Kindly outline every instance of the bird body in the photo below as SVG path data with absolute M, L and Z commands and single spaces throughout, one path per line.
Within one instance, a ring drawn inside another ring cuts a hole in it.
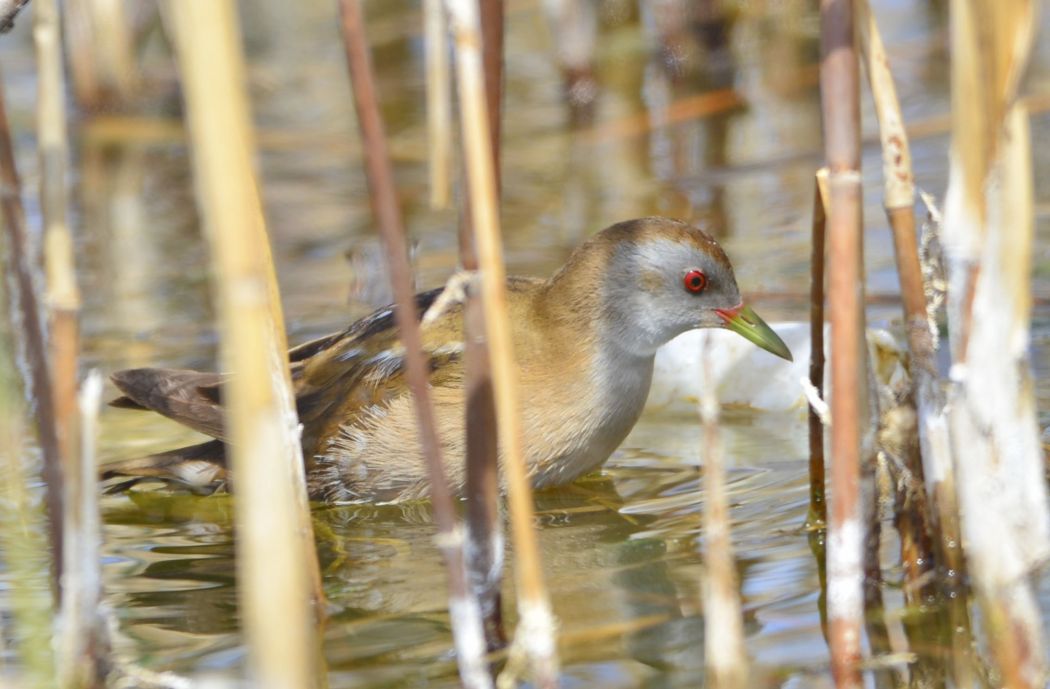
M 780 339 L 742 303 L 728 259 L 717 244 L 701 230 L 661 217 L 619 223 L 597 234 L 575 251 L 565 266 L 549 279 L 508 278 L 507 305 L 519 381 L 526 460 L 531 481 L 536 488 L 565 484 L 599 467 L 624 439 L 638 419 L 648 394 L 656 349 L 681 332 L 698 327 L 730 327 L 781 356 L 790 356 Z M 404 352 L 397 335 L 392 307 L 368 315 L 342 331 L 298 346 L 289 353 L 311 498 L 328 502 L 395 502 L 428 497 L 429 487 L 416 426 L 417 418 L 404 375 Z M 116 406 L 155 410 L 217 439 L 203 444 L 104 467 L 105 477 L 127 477 L 125 484 L 149 476 L 208 490 L 226 481 L 220 396 L 223 375 L 139 368 L 114 374 L 113 380 L 126 396 L 115 401 Z M 431 396 L 449 483 L 461 495 L 465 482 L 465 419 L 462 304 L 452 304 L 421 327 L 424 350 L 429 355 Z M 416 295 L 421 313 L 433 305 L 443 291 L 439 289 Z

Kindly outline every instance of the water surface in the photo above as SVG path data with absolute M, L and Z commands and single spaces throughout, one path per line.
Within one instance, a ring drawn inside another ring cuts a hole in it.
M 541 2 L 522 0 L 508 3 L 503 216 L 509 269 L 517 273 L 547 275 L 585 236 L 624 218 L 660 213 L 704 223 L 733 257 L 739 283 L 767 319 L 805 320 L 813 171 L 821 161 L 817 16 L 806 2 L 741 3 L 707 26 L 663 28 L 670 2 L 600 1 L 592 73 L 595 98 L 589 108 L 570 108 Z M 654 687 L 698 686 L 702 675 L 701 440 L 692 414 L 648 414 L 600 474 L 537 497 L 540 544 L 560 630 L 567 686 Z M 251 94 L 260 136 L 259 169 L 292 342 L 341 327 L 386 300 L 333 2 L 311 0 L 297 3 L 257 2 L 243 6 Z M 110 371 L 139 365 L 215 368 L 217 344 L 208 285 L 207 254 L 194 208 L 189 153 L 179 137 L 144 136 L 128 125 L 117 137 L 96 135 L 103 117 L 78 121 L 74 188 L 78 267 L 84 298 L 84 366 Z M 145 493 L 104 499 L 106 601 L 120 620 L 119 650 L 148 667 L 193 676 L 241 677 L 245 655 L 238 629 L 230 500 Z M 314 512 L 326 592 L 334 610 L 324 638 L 333 687 L 456 686 L 442 571 L 427 504 L 399 507 L 329 507 Z M 734 539 L 755 686 L 814 687 L 828 682 L 828 655 L 818 612 L 819 579 L 805 520 L 808 500 L 803 416 L 734 411 L 725 417 Z M 420 287 L 438 286 L 456 266 L 456 211 L 428 208 L 421 18 L 416 2 L 366 2 L 381 98 Z M 912 141 L 917 177 L 923 187 L 940 196 L 947 185 L 948 70 L 944 3 L 900 0 L 878 7 L 906 118 L 925 132 Z M 877 146 L 864 152 L 866 244 L 871 321 L 892 326 L 898 314 L 892 248 L 881 207 L 881 168 Z M 1050 425 L 1050 387 L 1042 382 L 1050 365 L 1050 288 L 1048 148 L 1036 145 L 1034 153 L 1037 203 L 1035 363 L 1043 426 Z M 108 409 L 103 416 L 103 459 L 124 458 L 192 441 L 193 434 L 149 415 Z M 1 46 L 28 191 L 35 186 L 31 129 L 32 63 L 25 20 Z M 942 662 L 945 648 L 932 635 L 909 648 L 903 626 L 892 530 L 887 520 L 884 561 L 891 648 Z M 1038 41 L 1025 91 L 1043 97 L 1050 93 L 1050 48 Z M 140 115 L 165 121 L 176 115 L 170 94 L 144 103 Z M 1046 108 L 1033 113 L 1033 141 L 1050 137 Z M 163 47 L 154 36 L 150 64 L 163 84 Z M 865 95 L 865 132 L 873 138 L 875 124 Z

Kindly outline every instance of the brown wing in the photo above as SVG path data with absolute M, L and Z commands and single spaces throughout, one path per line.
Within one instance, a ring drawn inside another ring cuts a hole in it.
M 317 444 L 362 406 L 372 406 L 403 391 L 402 360 L 393 307 L 377 311 L 355 322 L 342 331 L 307 342 L 290 350 L 289 359 L 299 415 L 304 426 L 303 443 L 306 455 L 311 457 Z M 143 368 L 120 371 L 110 376 L 124 396 L 111 401 L 112 406 L 154 411 L 216 439 L 227 440 L 221 403 L 222 387 L 228 375 L 187 370 Z M 422 314 L 432 305 L 444 288 L 439 288 L 416 295 L 417 314 Z M 458 352 L 436 351 L 431 366 L 436 372 L 458 356 Z
M 293 379 L 300 421 L 303 425 L 303 450 L 308 459 L 323 453 L 328 442 L 343 425 L 352 423 L 358 415 L 381 408 L 395 398 L 408 393 L 404 367 L 404 351 L 398 337 L 393 308 L 386 308 L 376 312 L 354 324 L 341 334 L 306 343 L 292 352 Z M 430 356 L 430 382 L 432 386 L 449 384 L 452 379 L 461 378 L 462 326 L 460 307 L 454 305 L 445 315 L 424 331 L 424 346 Z M 442 288 L 416 295 L 418 314 L 424 313 L 440 294 Z
M 190 370 L 141 368 L 125 370 L 112 374 L 111 379 L 125 395 L 110 402 L 113 406 L 154 411 L 213 438 L 225 439 L 220 394 L 225 375 L 213 373 L 203 373 Z

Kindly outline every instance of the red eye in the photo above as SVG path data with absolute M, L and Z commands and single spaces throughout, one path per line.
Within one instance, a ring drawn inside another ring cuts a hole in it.
M 697 269 L 689 271 L 684 278 L 684 285 L 686 290 L 692 293 L 701 293 L 706 287 L 708 282 L 704 273 Z

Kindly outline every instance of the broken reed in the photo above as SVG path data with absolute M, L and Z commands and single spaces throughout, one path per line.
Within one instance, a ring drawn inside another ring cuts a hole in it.
M 366 166 L 373 211 L 377 217 L 396 303 L 395 314 L 400 337 L 405 353 L 406 377 L 415 402 L 421 450 L 427 466 L 431 499 L 438 528 L 437 540 L 448 573 L 449 609 L 460 676 L 465 686 L 472 689 L 484 689 L 493 685 L 484 656 L 485 644 L 480 605 L 469 584 L 464 559 L 464 530 L 458 523 L 441 455 L 441 445 L 429 391 L 429 367 L 423 344 L 412 286 L 411 268 L 408 261 L 408 248 L 372 72 L 371 58 L 360 3 L 356 0 L 340 0 L 341 24 L 358 121 L 364 145 Z
M 232 472 L 236 479 L 235 514 L 237 545 L 238 593 L 253 680 L 262 688 L 313 687 L 324 681 L 310 589 L 321 613 L 322 598 L 305 485 L 305 479 L 276 282 L 254 169 L 254 148 L 238 22 L 233 0 L 174 0 L 165 7 L 172 19 L 191 139 L 198 200 L 211 252 L 217 309 L 220 315 L 222 359 L 231 375 L 224 394 Z
M 832 332 L 831 377 L 832 394 L 831 469 L 832 495 L 827 545 L 828 611 L 832 671 L 838 689 L 860 687 L 861 627 L 863 619 L 863 528 L 859 498 L 861 432 L 867 396 L 866 354 L 862 292 L 860 141 L 858 62 L 854 45 L 852 8 L 849 0 L 821 0 L 821 51 L 820 78 L 829 192 L 828 235 L 828 308 Z
M 920 443 L 908 442 L 901 444 L 904 455 L 898 458 L 904 471 L 895 471 L 897 489 L 895 519 L 901 542 L 901 559 L 908 585 L 905 589 L 906 601 L 919 605 L 934 589 L 933 580 L 926 576 L 945 555 L 956 560 L 946 568 L 955 573 L 959 568 L 958 548 L 941 547 L 941 558 L 934 557 L 931 541 L 932 531 L 924 481 L 922 454 L 932 455 L 936 447 L 922 429 L 928 426 L 931 414 L 939 413 L 935 398 L 931 400 L 931 393 L 937 386 L 935 352 L 919 261 L 914 212 L 915 192 L 910 150 L 893 79 L 876 21 L 867 0 L 855 2 L 857 29 L 877 116 L 883 160 L 884 204 L 892 231 L 911 363 L 912 397 L 907 408 L 918 415 Z M 941 511 L 942 536 L 957 543 L 956 515 Z M 950 457 L 946 459 L 950 470 L 935 473 L 951 483 Z M 946 461 L 930 458 L 941 466 Z
M 517 378 L 506 303 L 506 281 L 502 255 L 497 191 L 480 48 L 481 40 L 477 7 L 471 0 L 447 0 L 456 55 L 462 137 L 464 142 L 472 224 L 481 275 L 486 333 L 491 352 L 498 430 L 509 501 L 511 523 L 515 546 L 519 620 L 511 655 L 521 652 L 528 658 L 537 685 L 545 689 L 557 685 L 558 667 L 553 616 L 542 573 L 540 556 L 533 530 L 534 512 L 531 489 L 525 465 Z

